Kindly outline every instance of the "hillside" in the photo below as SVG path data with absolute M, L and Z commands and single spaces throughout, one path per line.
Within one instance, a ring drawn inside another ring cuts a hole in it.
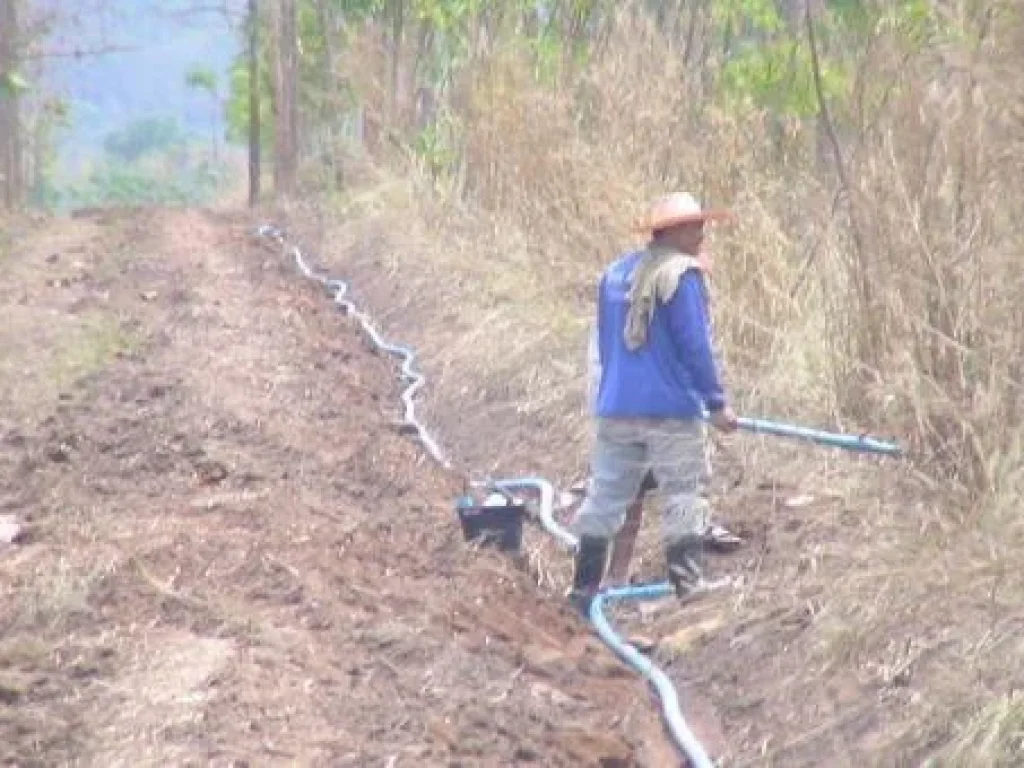
M 198 65 L 217 74 L 222 88 L 226 88 L 230 64 L 240 45 L 233 20 L 215 12 L 183 13 L 180 8 L 196 4 L 156 2 L 152 0 L 105 0 L 92 12 L 84 10 L 71 17 L 61 16 L 56 33 L 48 38 L 46 48 L 52 51 L 110 51 L 102 54 L 48 60 L 44 82 L 49 91 L 68 100 L 71 121 L 61 138 L 58 162 L 64 172 L 72 172 L 87 160 L 101 153 L 103 139 L 111 132 L 145 117 L 175 117 L 186 131 L 207 140 L 213 130 L 222 137 L 225 130 L 223 110 L 202 93 L 198 93 L 186 86 L 186 72 Z M 239 3 L 226 3 L 225 7 L 236 10 Z

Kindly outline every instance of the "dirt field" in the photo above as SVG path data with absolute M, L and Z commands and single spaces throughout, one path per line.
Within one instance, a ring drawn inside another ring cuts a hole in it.
M 359 331 L 282 254 L 255 244 L 245 216 L 199 211 L 126 211 L 65 220 L 6 223 L 1 244 L 0 511 L 24 527 L 19 540 L 0 546 L 0 758 L 16 766 L 296 765 L 323 766 L 678 766 L 660 723 L 656 699 L 561 605 L 570 563 L 530 528 L 524 563 L 465 546 L 451 509 L 460 478 L 442 473 L 397 426 L 400 387 L 395 359 L 373 353 Z M 722 445 L 716 464 L 720 517 L 749 537 L 749 547 L 713 567 L 738 578 L 736 589 L 680 610 L 673 601 L 615 612 L 624 629 L 656 641 L 655 656 L 675 679 L 690 724 L 723 766 L 916 766 L 953 739 L 1012 750 L 1019 703 L 999 696 L 1023 686 L 1019 575 L 994 572 L 984 557 L 985 537 L 965 535 L 921 498 L 909 506 L 898 470 L 815 450 L 749 439 Z M 421 348 L 428 379 L 424 409 L 431 427 L 464 467 L 505 476 L 540 473 L 560 483 L 576 474 L 584 457 L 578 435 L 542 430 L 551 413 L 524 410 L 514 384 L 495 390 L 494 374 L 444 356 L 445 330 L 439 285 L 424 269 L 399 282 L 376 248 L 348 248 L 341 237 L 325 262 L 355 284 L 355 299 L 379 318 L 386 335 Z M 657 525 L 645 528 L 639 554 L 641 573 L 658 577 Z M 490 344 L 482 323 L 475 344 Z
M 645 688 L 536 585 L 530 569 L 464 546 L 451 511 L 458 485 L 426 462 L 416 446 L 392 427 L 398 406 L 394 360 L 373 355 L 350 324 L 284 262 L 249 242 L 243 219 L 200 212 L 138 212 L 10 228 L 0 283 L 4 309 L 0 471 L 4 480 L 1 510 L 25 526 L 20 541 L 0 547 L 0 757 L 17 766 L 314 765 L 332 766 L 669 765 L 674 763 Z

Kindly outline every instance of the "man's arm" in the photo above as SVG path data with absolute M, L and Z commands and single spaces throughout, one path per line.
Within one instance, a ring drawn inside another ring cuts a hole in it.
M 710 326 L 703 293 L 703 278 L 698 270 L 689 270 L 682 275 L 676 292 L 669 304 L 670 320 L 676 341 L 683 355 L 683 362 L 689 370 L 695 387 L 702 398 L 708 410 L 713 413 L 724 408 L 726 404 L 726 397 L 720 378 L 710 339 Z

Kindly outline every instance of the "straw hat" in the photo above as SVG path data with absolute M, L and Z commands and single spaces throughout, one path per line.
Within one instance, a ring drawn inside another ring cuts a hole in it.
M 646 216 L 635 223 L 636 232 L 652 232 L 681 224 L 729 219 L 732 214 L 725 209 L 703 209 L 695 198 L 687 193 L 673 193 L 656 200 L 651 206 Z

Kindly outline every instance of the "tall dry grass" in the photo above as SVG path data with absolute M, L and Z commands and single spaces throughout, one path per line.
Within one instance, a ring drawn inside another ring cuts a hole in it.
M 792 416 L 897 436 L 909 443 L 928 475 L 952 483 L 967 498 L 1017 492 L 1020 458 L 1021 272 L 1013 263 L 1022 238 L 1014 191 L 1023 131 L 1019 120 L 1024 88 L 1012 74 L 1020 23 L 961 18 L 962 41 L 916 51 L 897 36 L 879 32 L 860 64 L 854 89 L 882 106 L 849 106 L 838 167 L 818 125 L 780 122 L 757 108 L 725 110 L 706 94 L 711 60 L 695 69 L 643 13 L 625 5 L 598 52 L 584 66 L 562 69 L 548 87 L 537 83 L 534 63 L 517 45 L 492 41 L 461 74 L 440 110 L 453 145 L 453 206 L 475 209 L 525 235 L 551 285 L 588 301 L 596 274 L 618 249 L 630 245 L 629 223 L 648 199 L 669 189 L 690 189 L 708 203 L 729 205 L 739 221 L 715 236 L 718 327 L 728 371 L 745 404 Z M 367 109 L 380 126 L 395 109 L 386 86 L 391 64 L 374 35 L 357 40 L 344 67 Z M 394 161 L 399 141 L 377 143 Z

